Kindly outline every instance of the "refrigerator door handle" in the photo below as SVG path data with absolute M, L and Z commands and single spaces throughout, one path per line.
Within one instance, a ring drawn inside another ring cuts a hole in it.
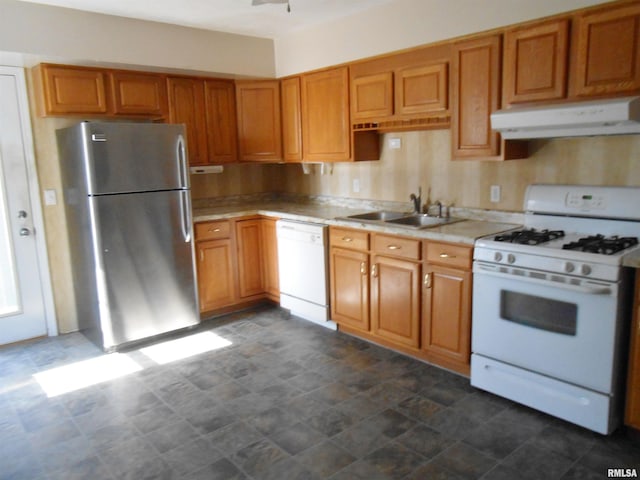
M 185 243 L 191 243 L 191 233 L 192 229 L 191 220 L 191 213 L 190 196 L 189 191 L 181 191 L 180 194 L 181 225 L 181 228 Z
M 181 188 L 189 188 L 189 183 L 187 159 L 186 152 L 184 136 L 180 135 L 179 134 L 177 142 L 177 155 L 179 170 L 179 179 Z

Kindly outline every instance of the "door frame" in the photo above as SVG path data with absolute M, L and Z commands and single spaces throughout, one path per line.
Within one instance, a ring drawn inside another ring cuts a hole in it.
M 17 98 L 20 115 L 20 124 L 22 135 L 22 144 L 26 167 L 31 212 L 35 236 L 37 259 L 41 289 L 43 298 L 45 319 L 48 336 L 58 336 L 58 329 L 50 271 L 40 192 L 35 157 L 34 145 L 26 83 L 25 68 L 5 65 L 0 65 L 0 74 L 13 76 L 16 78 Z

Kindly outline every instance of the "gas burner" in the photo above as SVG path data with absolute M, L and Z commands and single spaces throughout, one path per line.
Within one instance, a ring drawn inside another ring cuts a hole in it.
M 575 250 L 592 253 L 611 255 L 638 244 L 638 237 L 620 237 L 614 236 L 606 238 L 602 235 L 594 235 L 582 238 L 581 238 L 576 241 L 565 244 L 562 248 L 566 250 Z
M 493 240 L 500 242 L 505 242 L 530 245 L 536 245 L 560 238 L 565 236 L 564 231 L 560 230 L 552 230 L 554 231 L 544 230 L 538 231 L 534 229 L 525 229 L 523 230 L 509 232 L 496 236 Z

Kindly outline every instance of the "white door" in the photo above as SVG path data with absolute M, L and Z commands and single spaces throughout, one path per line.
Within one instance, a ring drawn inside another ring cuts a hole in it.
M 39 253 L 38 236 L 42 234 L 39 206 L 32 196 L 33 188 L 37 193 L 31 137 L 23 69 L 0 66 L 0 295 L 0 345 L 45 335 L 49 332 L 43 287 L 49 287 L 49 281 L 43 283 L 41 279 L 42 257 Z

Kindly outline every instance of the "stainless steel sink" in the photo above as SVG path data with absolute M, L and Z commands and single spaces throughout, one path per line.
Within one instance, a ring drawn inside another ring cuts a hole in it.
M 338 218 L 341 220 L 353 221 L 376 224 L 380 225 L 384 224 L 415 229 L 420 229 L 434 227 L 458 222 L 465 219 L 453 218 L 443 218 L 431 216 L 424 214 L 413 214 L 405 212 L 385 211 L 378 211 L 354 215 Z
M 449 218 L 429 216 L 425 214 L 415 214 L 411 215 L 389 220 L 388 223 L 420 229 L 444 225 L 461 221 L 464 219 L 449 217 Z
M 348 220 L 353 220 L 365 222 L 388 222 L 392 220 L 397 219 L 404 217 L 408 215 L 406 212 L 386 211 L 376 211 L 367 213 L 352 215 L 342 218 Z

